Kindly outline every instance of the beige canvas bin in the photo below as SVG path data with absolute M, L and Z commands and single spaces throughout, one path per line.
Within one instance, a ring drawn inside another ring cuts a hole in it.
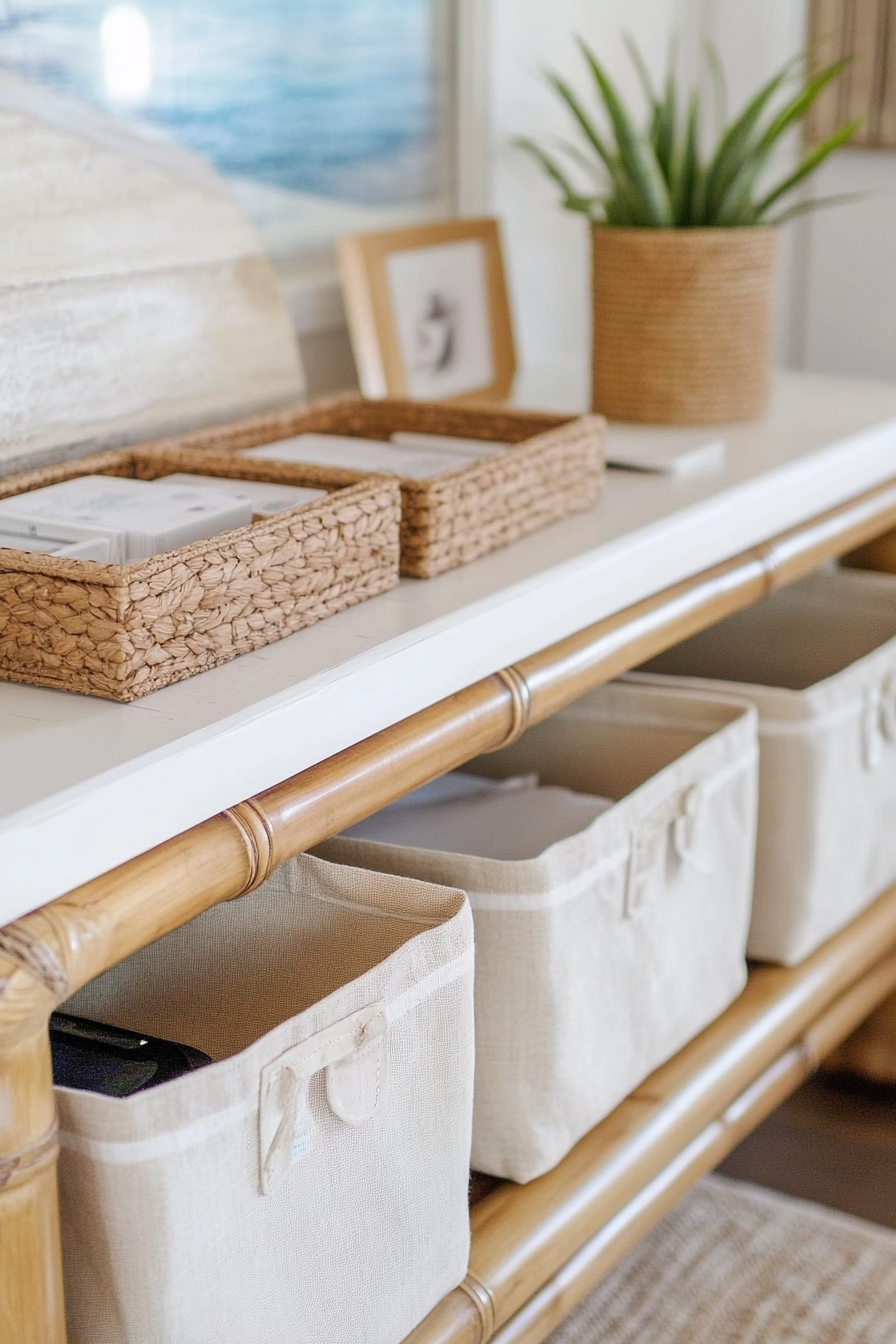
M 859 912 L 896 879 L 896 578 L 853 571 L 820 572 L 672 649 L 645 666 L 648 670 L 675 675 L 677 685 L 746 697 L 758 708 L 761 764 L 760 812 L 755 894 L 748 950 L 753 958 L 796 965 Z
M 457 885 L 467 891 L 473 909 L 476 939 L 476 1075 L 473 1152 L 474 1169 L 525 1182 L 555 1165 L 577 1141 L 664 1060 L 685 1044 L 734 999 L 746 981 L 744 958 L 755 838 L 756 760 L 755 714 L 749 706 L 708 694 L 676 693 L 613 683 L 529 732 L 506 752 L 480 758 L 470 769 L 501 778 L 535 771 L 543 784 L 620 800 L 582 829 L 528 859 L 503 860 L 375 842 L 385 812 L 322 846 L 319 852 L 342 862 Z
M 215 1064 L 125 1099 L 57 1088 L 61 1134 L 60 1184 L 69 1344 L 398 1344 L 466 1272 L 469 1235 L 467 1200 L 473 1079 L 472 920 L 462 892 L 336 867 L 304 855 L 285 864 L 255 893 L 214 908 L 113 968 L 74 996 L 67 1007 L 88 1017 L 191 1044 L 214 1056 Z

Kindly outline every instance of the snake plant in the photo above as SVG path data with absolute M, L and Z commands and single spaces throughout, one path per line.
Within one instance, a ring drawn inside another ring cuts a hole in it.
M 563 207 L 585 214 L 594 224 L 656 228 L 735 227 L 777 224 L 806 211 L 848 199 L 840 196 L 787 204 L 787 199 L 830 154 L 848 142 L 862 122 L 848 121 L 820 143 L 808 148 L 796 166 L 770 185 L 765 178 L 783 135 L 800 124 L 821 92 L 839 76 L 848 62 L 839 61 L 811 75 L 804 74 L 806 57 L 800 57 L 777 72 L 720 132 L 715 147 L 706 155 L 702 150 L 704 114 L 698 92 L 683 101 L 672 55 L 662 88 L 657 91 L 641 53 L 629 38 L 628 47 L 649 104 L 646 126 L 637 125 L 602 63 L 583 40 L 577 38 L 601 118 L 592 115 L 581 96 L 557 72 L 545 71 L 548 82 L 564 104 L 581 136 L 581 145 L 560 141 L 549 149 L 527 137 L 515 142 L 536 158 L 561 191 Z M 724 82 L 717 54 L 710 52 L 720 108 L 724 103 Z

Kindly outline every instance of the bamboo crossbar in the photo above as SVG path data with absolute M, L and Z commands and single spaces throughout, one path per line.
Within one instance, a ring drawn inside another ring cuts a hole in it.
M 221 901 L 254 889 L 277 865 L 477 754 L 510 744 L 526 729 L 595 686 L 811 571 L 825 560 L 859 547 L 896 524 L 896 481 L 892 481 L 504 669 L 99 877 L 0 931 L 0 1337 L 21 1344 L 65 1344 L 55 1180 L 55 1118 L 47 1027 L 50 1011 L 83 984 L 134 951 Z M 557 1181 L 583 1176 L 569 1198 L 583 1215 L 548 1222 L 538 1276 L 526 1255 L 517 1270 L 501 1268 L 502 1208 L 510 1196 L 501 1188 L 475 1208 L 472 1277 L 465 1289 L 451 1295 L 412 1337 L 417 1344 L 480 1344 L 507 1321 L 594 1233 L 593 1216 L 610 1217 L 610 1205 L 599 1202 L 589 1213 L 588 1175 L 577 1164 L 594 1136 L 587 1137 L 561 1167 Z M 873 965 L 858 958 L 853 977 L 825 962 L 813 995 L 800 977 L 807 1003 L 804 1026 L 828 1003 L 831 984 L 841 990 Z M 708 1109 L 692 1080 L 668 1109 L 705 1125 L 718 1121 L 717 1094 Z M 654 1175 L 627 1159 L 618 1165 L 626 1199 L 632 1199 Z M 513 1193 L 523 1201 L 512 1222 L 553 1173 Z M 755 1081 L 757 1064 L 748 1050 L 750 1062 L 731 1072 L 745 1085 Z M 593 1132 L 602 1151 L 619 1113 Z M 671 1151 L 697 1139 L 672 1125 Z M 722 1021 L 739 1021 L 752 991 Z M 625 1107 L 651 1108 L 641 1088 Z M 875 945 L 876 958 L 896 937 L 896 913 L 892 933 Z M 742 1019 L 748 1040 L 766 1029 Z M 708 1073 L 726 1075 L 727 1064 L 716 1063 Z M 651 1147 L 642 1134 L 635 1148 Z

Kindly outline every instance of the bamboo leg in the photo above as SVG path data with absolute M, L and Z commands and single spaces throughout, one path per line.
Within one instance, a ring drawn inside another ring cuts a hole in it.
M 56 1175 L 57 1138 L 47 1021 L 53 1004 L 50 989 L 38 986 L 29 974 L 0 954 L 0 983 L 5 1003 L 12 1005 L 0 1041 L 0 1339 L 14 1344 L 65 1344 L 65 1331 Z

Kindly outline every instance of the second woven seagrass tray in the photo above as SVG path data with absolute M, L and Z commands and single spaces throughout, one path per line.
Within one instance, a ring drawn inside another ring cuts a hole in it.
M 308 467 L 293 475 L 295 483 L 328 490 L 328 496 L 255 521 L 250 524 L 129 565 L 114 565 L 0 548 L 0 679 L 53 687 L 126 702 L 226 662 L 240 654 L 262 647 L 398 584 L 400 494 L 397 480 Z M 88 473 L 151 479 L 184 469 L 183 457 L 157 448 L 108 452 L 0 481 L 0 499 Z
M 572 417 L 502 408 L 493 409 L 392 399 L 369 401 L 354 395 L 321 402 L 310 407 L 252 419 L 167 440 L 159 449 L 169 455 L 182 453 L 179 470 L 199 469 L 196 453 L 201 454 L 202 471 L 294 484 L 309 467 L 255 457 L 242 462 L 234 454 L 306 432 L 327 433 L 385 440 L 395 431 L 412 431 L 507 443 L 507 450 L 427 479 L 400 478 L 402 505 L 401 532 L 401 574 L 427 579 L 470 561 L 574 513 L 590 508 L 598 498 L 605 475 L 604 420 L 596 415 Z M 355 482 L 358 474 L 333 469 L 333 477 Z

